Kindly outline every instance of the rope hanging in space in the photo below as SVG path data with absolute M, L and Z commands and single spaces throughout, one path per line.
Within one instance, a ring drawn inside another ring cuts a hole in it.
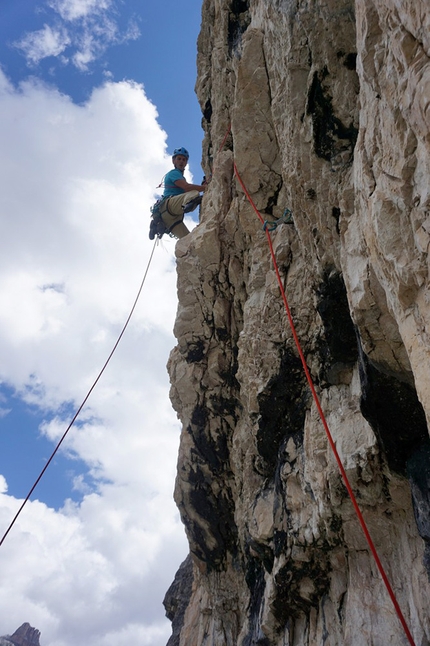
M 112 358 L 127 328 L 135 309 L 143 288 L 149 269 L 154 253 L 156 244 L 158 240 L 156 237 L 147 266 L 133 305 L 122 329 L 110 353 L 103 366 L 76 412 L 67 428 L 60 439 L 50 457 L 19 508 L 0 541 L 0 546 L 2 545 L 30 498 L 32 494 L 42 478 L 67 435 L 78 417 Z

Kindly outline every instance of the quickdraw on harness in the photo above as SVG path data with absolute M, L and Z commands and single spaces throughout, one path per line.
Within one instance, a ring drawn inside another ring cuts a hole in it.
M 293 218 L 291 210 L 287 208 L 285 208 L 283 215 L 275 221 L 267 221 L 269 220 L 264 221 L 263 228 L 264 231 L 272 231 L 276 229 L 278 225 L 284 223 L 289 224 L 293 224 Z

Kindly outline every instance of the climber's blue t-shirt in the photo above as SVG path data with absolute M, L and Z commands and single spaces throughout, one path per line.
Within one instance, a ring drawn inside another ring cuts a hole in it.
M 179 170 L 175 168 L 170 171 L 165 175 L 163 185 L 164 183 L 164 190 L 163 197 L 167 197 L 175 195 L 179 195 L 185 192 L 182 188 L 175 186 L 175 181 L 182 179 L 184 179 L 183 173 Z

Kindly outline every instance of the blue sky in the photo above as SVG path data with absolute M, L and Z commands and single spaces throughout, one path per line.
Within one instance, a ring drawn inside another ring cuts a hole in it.
M 161 178 L 171 168 L 170 151 L 184 144 L 191 152 L 190 171 L 201 179 L 201 114 L 194 91 L 201 2 L 190 0 L 186 7 L 170 0 L 3 0 L 0 6 L 0 303 L 0 531 L 2 535 L 107 358 L 133 303 L 153 244 L 148 239 L 149 208 Z M 0 607 L 0 634 L 10 634 L 25 620 L 41 631 L 41 646 L 123 646 L 131 642 L 151 646 L 164 646 L 171 631 L 161 601 L 187 549 L 182 525 L 172 499 L 180 426 L 169 401 L 166 362 L 175 341 L 172 332 L 176 308 L 175 241 L 166 238 L 157 249 L 137 310 L 115 355 L 79 419 L 0 550 Z
M 152 0 L 101 0 L 94 6 L 106 4 L 106 19 L 115 23 L 117 30 L 115 37 L 101 35 L 94 59 L 82 70 L 70 61 L 79 50 L 77 41 L 91 25 L 84 25 L 85 20 L 65 21 L 54 7 L 63 4 L 67 6 L 70 2 L 58 3 L 34 0 L 4 0 L 0 5 L 0 61 L 5 74 L 15 83 L 34 75 L 56 86 L 60 91 L 69 95 L 78 103 L 87 101 L 93 88 L 100 85 L 108 78 L 114 81 L 133 80 L 144 84 L 146 96 L 157 106 L 160 124 L 167 133 L 169 150 L 179 145 L 188 145 L 192 154 L 190 168 L 195 174 L 200 174 L 201 130 L 201 112 L 194 91 L 196 76 L 196 44 L 201 18 L 201 1 L 189 0 L 186 5 L 170 0 L 159 2 Z M 44 30 L 45 25 L 58 30 L 69 29 L 71 43 L 58 56 L 47 56 L 35 63 L 27 59 L 21 46 L 26 34 Z M 68 59 L 68 63 L 62 62 L 59 57 Z

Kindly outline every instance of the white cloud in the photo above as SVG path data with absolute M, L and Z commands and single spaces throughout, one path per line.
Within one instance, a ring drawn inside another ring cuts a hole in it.
M 81 19 L 93 14 L 99 14 L 109 9 L 112 4 L 111 0 L 52 0 L 47 4 L 52 8 L 59 13 L 64 20 L 71 21 Z
M 7 403 L 7 398 L 3 395 L 0 392 L 0 419 L 1 419 L 7 416 L 11 411 L 11 409 L 2 405 L 3 404 Z M 2 485 L 0 480 L 0 493 L 2 490 Z M 1 387 L 1 383 L 0 381 L 0 385 Z
M 2 545 L 0 598 L 3 633 L 12 632 L 25 620 L 42 630 L 42 644 L 53 646 L 69 646 L 82 643 L 98 646 L 103 643 L 128 646 L 130 634 L 148 633 L 155 635 L 152 640 L 145 642 L 151 646 L 164 646 L 170 632 L 168 622 L 162 621 L 161 602 L 170 578 L 165 574 L 176 566 L 175 559 L 181 556 L 177 544 L 178 525 L 164 517 L 162 532 L 156 530 L 158 513 L 155 508 L 162 501 L 155 499 L 152 506 L 143 505 L 140 499 L 130 500 L 128 491 L 113 487 L 102 496 L 92 495 L 85 500 L 78 515 L 73 507 L 60 513 L 54 512 L 41 503 L 33 502 L 28 506 L 11 538 Z M 0 518 L 2 525 L 15 509 L 16 501 L 2 494 L 0 498 Z M 142 521 L 142 508 L 147 514 Z M 4 625 L 6 617 L 9 625 Z
M 115 4 L 112 0 L 52 0 L 46 4 L 56 13 L 53 19 L 54 25 L 45 24 L 43 28 L 26 34 L 14 44 L 25 56 L 29 65 L 36 65 L 46 57 L 58 57 L 63 66 L 71 62 L 81 71 L 87 71 L 91 63 L 103 55 L 108 48 L 114 45 L 123 44 L 131 40 L 135 40 L 141 35 L 137 23 L 132 19 L 124 30 L 120 30 L 116 21 Z M 68 55 L 63 54 L 68 48 Z
M 3 219 L 0 240 L 0 379 L 43 410 L 56 413 L 55 420 L 45 423 L 40 431 L 54 441 L 64 432 L 68 420 L 61 411 L 65 401 L 79 405 L 112 348 L 133 303 L 153 245 L 148 237 L 149 211 L 157 184 L 172 164 L 165 151 L 166 136 L 157 123 L 157 114 L 140 85 L 126 82 L 108 84 L 95 90 L 87 104 L 79 106 L 52 88 L 31 80 L 16 90 L 0 70 L 0 211 Z M 173 240 L 163 238 L 164 245 L 157 248 L 139 303 L 121 344 L 91 397 L 79 423 L 70 432 L 63 449 L 88 463 L 93 480 L 77 479 L 75 486 L 83 495 L 81 504 L 69 502 L 58 512 L 35 500 L 27 504 L 0 551 L 0 605 L 2 612 L 0 634 L 11 633 L 26 620 L 43 632 L 41 641 L 52 646 L 126 646 L 130 643 L 164 646 L 171 631 L 160 602 L 187 548 L 172 495 L 180 428 L 168 399 L 168 382 L 165 365 L 174 341 L 172 331 L 176 307 L 176 275 Z M 0 475 L 0 527 L 5 528 L 20 505 Z
M 67 30 L 62 28 L 54 28 L 49 25 L 45 24 L 42 29 L 28 33 L 14 45 L 23 52 L 27 59 L 32 64 L 36 64 L 45 58 L 62 54 L 71 41 Z
M 5 476 L 0 475 L 0 493 L 6 493 L 8 489 L 8 486 L 5 478 L 3 477 Z

